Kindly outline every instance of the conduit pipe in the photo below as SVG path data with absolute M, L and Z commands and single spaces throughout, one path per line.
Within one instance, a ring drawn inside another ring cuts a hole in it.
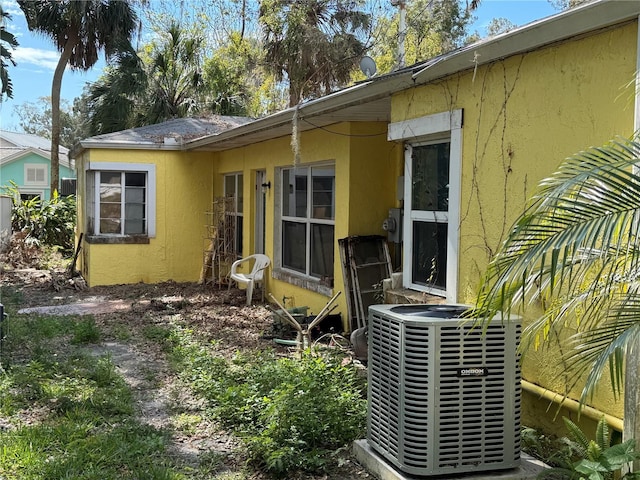
M 576 401 L 525 380 L 521 380 L 522 389 L 527 392 L 538 396 L 550 401 L 579 414 L 599 422 L 603 415 L 609 427 L 621 432 L 623 431 L 623 420 L 608 414 L 589 406 L 583 405 Z

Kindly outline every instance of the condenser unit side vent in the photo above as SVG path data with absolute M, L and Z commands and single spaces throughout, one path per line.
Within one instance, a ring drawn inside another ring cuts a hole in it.
M 518 465 L 520 456 L 520 373 L 517 350 L 520 334 L 519 322 L 492 321 L 484 331 L 453 318 L 434 318 L 412 314 L 393 313 L 393 306 L 377 305 L 369 308 L 369 395 L 368 440 L 371 447 L 402 471 L 417 475 L 433 475 L 512 468 Z

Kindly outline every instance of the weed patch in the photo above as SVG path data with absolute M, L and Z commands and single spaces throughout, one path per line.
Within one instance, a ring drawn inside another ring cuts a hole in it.
M 296 470 L 319 471 L 325 469 L 331 453 L 363 435 L 366 421 L 366 407 L 363 382 L 352 365 L 343 364 L 340 357 L 304 355 L 302 359 L 279 358 L 267 353 L 251 359 L 239 356 L 230 362 L 216 356 L 214 352 L 199 344 L 188 331 L 176 331 L 172 337 L 174 357 L 183 377 L 208 403 L 210 414 L 226 427 L 231 429 L 245 441 L 251 460 L 277 476 Z

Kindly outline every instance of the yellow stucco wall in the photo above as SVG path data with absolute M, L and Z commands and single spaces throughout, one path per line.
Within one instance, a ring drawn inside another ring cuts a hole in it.
M 84 154 L 77 164 L 82 176 L 78 189 L 79 205 L 83 205 L 85 193 L 85 178 L 84 170 L 86 162 L 150 163 L 156 165 L 156 236 L 146 244 L 95 244 L 83 241 L 83 250 L 79 267 L 90 286 L 141 282 L 154 283 L 171 280 L 176 281 L 197 281 L 200 277 L 203 260 L 203 239 L 205 235 L 205 212 L 209 209 L 212 196 L 212 153 L 183 153 L 172 151 L 150 150 L 114 150 L 94 149 Z M 80 208 L 79 215 L 78 233 L 85 232 L 86 212 Z
M 472 304 L 487 264 L 541 179 L 550 175 L 567 156 L 594 145 L 600 145 L 617 135 L 630 136 L 633 132 L 633 106 L 630 100 L 632 93 L 624 94 L 622 88 L 633 78 L 636 62 L 637 28 L 635 22 L 622 27 L 492 63 L 428 85 L 407 90 L 394 96 L 392 103 L 392 121 L 396 122 L 456 109 L 464 110 L 461 185 L 460 247 L 458 301 Z M 564 393 L 563 366 L 555 349 L 527 354 L 524 366 L 524 377 L 533 382 Z M 616 416 L 622 416 L 622 401 L 614 402 L 605 381 L 592 403 L 597 408 Z

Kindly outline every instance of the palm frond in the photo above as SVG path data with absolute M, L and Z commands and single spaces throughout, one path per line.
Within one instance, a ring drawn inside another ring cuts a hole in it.
M 565 359 L 570 368 L 573 381 L 578 382 L 581 376 L 587 375 L 582 400 L 592 393 L 603 371 L 609 366 L 614 390 L 620 393 L 623 376 L 623 359 L 631 343 L 640 338 L 640 205 L 640 179 L 634 167 L 640 162 L 640 143 L 634 140 L 616 139 L 601 147 L 593 148 L 568 158 L 552 176 L 540 183 L 539 189 L 490 264 L 478 298 L 475 314 L 482 318 L 492 318 L 497 314 L 525 311 L 532 303 L 542 308 L 543 313 L 523 331 L 523 343 L 526 347 L 544 340 L 549 331 L 563 331 L 569 326 L 577 332 L 570 339 L 571 350 Z

